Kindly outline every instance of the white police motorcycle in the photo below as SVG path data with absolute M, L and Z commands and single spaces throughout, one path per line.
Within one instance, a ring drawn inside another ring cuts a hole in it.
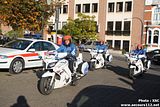
M 141 75 L 148 70 L 151 66 L 151 61 L 146 59 L 148 58 L 144 55 L 140 55 L 132 52 L 128 54 L 124 54 L 127 59 L 128 63 L 129 73 L 129 77 L 133 79 L 135 79 L 136 76 Z M 142 59 L 143 57 L 144 63 L 143 65 Z
M 107 67 L 109 64 L 109 62 L 110 64 L 113 58 L 113 56 L 109 54 L 108 49 L 105 53 L 103 50 L 89 49 L 87 50 L 90 52 L 91 58 L 89 65 L 90 66 L 90 70 L 92 70 L 100 68 L 107 68 Z
M 53 53 L 49 53 L 48 56 L 47 54 L 43 60 L 44 64 L 43 70 L 47 71 L 42 75 L 42 76 L 39 83 L 38 88 L 41 94 L 42 93 L 43 95 L 47 95 L 51 93 L 54 89 L 63 87 L 68 85 L 72 83 L 73 82 L 72 75 L 73 73 L 70 71 L 69 66 L 69 62 L 65 58 L 67 55 L 67 53 L 56 53 L 56 55 L 54 51 L 54 55 Z M 81 78 L 87 74 L 88 73 L 88 69 L 89 67 L 88 63 L 83 61 L 82 58 L 82 52 L 81 54 L 80 52 L 79 57 L 77 57 L 73 67 L 76 74 L 76 78 L 77 80 Z

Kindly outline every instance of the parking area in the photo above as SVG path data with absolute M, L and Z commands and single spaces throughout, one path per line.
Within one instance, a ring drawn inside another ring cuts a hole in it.
M 16 75 L 10 75 L 7 71 L 1 70 L 0 73 L 0 107 L 119 107 L 123 104 L 136 104 L 141 103 L 159 104 L 160 92 L 160 70 L 159 72 L 160 66 L 158 65 L 153 65 L 151 69 L 145 74 L 141 77 L 139 77 L 134 81 L 128 78 L 128 72 L 127 63 L 123 57 L 118 56 L 114 56 L 112 64 L 106 69 L 99 69 L 94 71 L 90 71 L 88 75 L 87 75 L 79 81 L 77 86 L 69 86 L 54 90 L 50 95 L 46 96 L 40 94 L 37 88 L 37 84 L 40 76 L 42 73 L 37 71 L 39 69 L 26 69 L 23 73 Z M 89 57 L 87 53 L 84 53 L 85 60 L 88 60 Z M 151 102 L 143 102 L 145 99 Z M 156 98 L 155 102 L 151 101 Z M 147 106 L 150 107 L 152 106 Z

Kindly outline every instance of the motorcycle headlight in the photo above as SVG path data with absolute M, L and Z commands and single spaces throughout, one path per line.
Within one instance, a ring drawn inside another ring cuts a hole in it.
M 55 66 L 55 62 L 51 63 L 49 63 L 47 67 L 47 68 L 51 68 Z
M 0 59 L 5 59 L 9 57 L 5 55 L 0 55 Z

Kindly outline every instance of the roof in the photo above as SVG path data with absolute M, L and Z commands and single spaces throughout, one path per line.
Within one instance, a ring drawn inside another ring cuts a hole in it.
M 46 41 L 48 40 L 43 40 L 30 38 L 16 38 L 21 40 L 25 40 L 34 41 L 32 42 L 37 41 Z M 48 42 L 50 42 L 49 40 Z

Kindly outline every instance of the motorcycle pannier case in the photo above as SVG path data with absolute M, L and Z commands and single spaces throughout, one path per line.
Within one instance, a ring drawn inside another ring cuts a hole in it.
M 84 75 L 88 73 L 89 66 L 87 62 L 83 62 L 79 64 L 77 70 L 77 72 L 81 73 L 79 74 L 84 74 Z
M 106 59 L 104 60 L 108 60 L 106 61 L 111 62 L 113 57 L 112 55 L 106 54 L 105 57 Z

